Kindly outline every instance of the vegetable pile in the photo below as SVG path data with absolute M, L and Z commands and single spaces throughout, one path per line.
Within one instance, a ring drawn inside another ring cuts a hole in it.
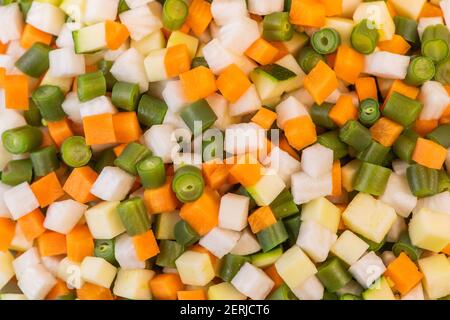
M 0 0 L 0 299 L 124 299 L 237 300 L 241 299 L 322 300 L 450 300 L 450 0 L 398 0 L 376 1 L 348 0 L 16 0 Z

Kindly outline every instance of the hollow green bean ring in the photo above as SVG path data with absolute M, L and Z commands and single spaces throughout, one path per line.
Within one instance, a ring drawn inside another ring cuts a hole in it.
M 201 170 L 196 167 L 189 165 L 185 165 L 177 170 L 174 177 L 172 184 L 172 188 L 176 195 L 179 200 L 184 203 L 194 201 L 198 199 L 203 194 L 204 186 L 204 181 L 202 175 Z
M 339 33 L 335 29 L 329 28 L 325 28 L 315 32 L 312 36 L 311 41 L 312 48 L 321 54 L 330 54 L 336 51 L 340 44 L 341 40 Z
M 379 104 L 376 100 L 369 98 L 370 99 L 363 100 L 360 105 L 359 114 L 359 119 L 362 124 L 366 126 L 370 126 L 372 125 L 380 118 L 381 114 L 379 106 Z

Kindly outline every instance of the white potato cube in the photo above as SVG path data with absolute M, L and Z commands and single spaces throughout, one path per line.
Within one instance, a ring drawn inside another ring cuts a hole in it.
M 447 257 L 443 253 L 438 255 L 430 256 L 419 260 L 418 262 L 420 270 L 424 276 L 423 284 L 427 294 L 430 299 L 438 299 L 442 297 L 446 296 L 450 294 L 450 263 Z
M 55 231 L 64 234 L 68 234 L 79 221 L 84 214 L 88 207 L 88 206 L 80 203 L 76 201 L 70 199 L 68 200 L 58 201 L 51 204 L 48 208 L 44 222 L 44 228 Z
M 115 201 L 111 202 L 104 202 L 100 203 L 89 209 L 85 212 L 85 216 L 87 224 L 92 235 L 94 239 L 111 239 L 124 232 L 125 229 L 119 216 L 116 209 L 119 204 L 119 201 Z
M 200 286 L 204 286 L 208 284 L 215 276 L 215 272 L 209 256 L 207 253 L 201 253 L 187 250 L 175 261 L 175 263 L 178 271 L 182 282 L 186 285 Z
M 386 268 L 381 258 L 376 255 L 375 252 L 371 251 L 365 255 L 352 265 L 348 270 L 358 282 L 361 285 L 365 288 L 368 288 L 385 272 Z
M 322 300 L 324 292 L 324 287 L 318 278 L 314 275 L 313 275 L 302 283 L 301 285 L 297 287 L 292 289 L 292 291 L 296 297 L 300 300 Z
M 351 230 L 375 242 L 380 243 L 389 231 L 396 219 L 396 214 L 393 208 L 374 198 L 370 194 L 359 193 L 350 203 L 345 210 L 342 216 L 345 224 Z
M 138 259 L 132 237 L 130 237 L 125 233 L 116 238 L 115 243 L 115 257 L 117 261 L 122 269 L 145 269 L 145 262 Z
M 24 182 L 10 189 L 3 193 L 3 197 L 5 204 L 14 220 L 17 220 L 22 217 L 39 207 L 39 203 L 30 186 L 27 182 Z
M 231 281 L 231 283 L 238 291 L 254 300 L 261 300 L 265 299 L 270 292 L 274 286 L 274 283 L 266 273 L 260 269 L 247 262 L 240 268 L 240 269 Z
M 297 245 L 306 252 L 311 259 L 315 262 L 321 262 L 325 261 L 329 253 L 330 249 L 337 239 L 337 235 L 333 233 L 328 229 L 324 227 L 320 224 L 313 220 L 303 221 L 301 224 L 299 233 L 297 241 Z
M 325 147 L 318 143 L 306 148 L 302 151 L 301 166 L 303 171 L 310 176 L 314 178 L 319 178 L 331 172 L 333 164 L 333 150 Z
M 328 200 L 324 197 L 320 197 L 307 203 L 302 206 L 301 219 L 303 221 L 315 221 L 324 227 L 328 229 L 333 233 L 337 233 L 337 232 L 341 217 L 341 210 Z
M 101 199 L 107 201 L 120 201 L 124 199 L 131 189 L 136 178 L 123 170 L 117 167 L 105 167 L 100 174 L 91 188 L 90 192 Z
M 116 280 L 114 285 L 113 292 L 116 295 L 127 299 L 140 300 L 151 300 L 152 298 L 151 291 L 149 285 L 150 281 L 156 273 L 152 270 L 138 269 L 131 270 L 119 269 Z
M 247 220 L 248 216 L 250 198 L 245 196 L 240 195 L 231 193 L 228 193 L 221 198 L 219 213 L 219 227 L 231 230 L 238 231 L 242 231 L 248 224 Z
M 8 251 L 2 252 L 4 251 L 0 251 L 0 289 L 1 289 L 14 277 L 15 273 L 13 266 L 13 262 L 14 258 L 10 252 Z
M 117 272 L 117 268 L 105 260 L 101 258 L 97 257 L 85 257 L 81 265 L 81 277 L 86 281 L 93 284 L 106 288 L 110 288 L 113 281 L 115 277 Z
M 437 253 L 441 252 L 450 242 L 450 215 L 443 213 L 434 211 L 423 207 L 418 213 L 414 214 L 409 223 L 409 234 L 412 244 L 421 248 Z
M 317 269 L 313 262 L 309 258 L 298 246 L 295 245 L 288 250 L 275 262 L 275 266 L 278 273 L 291 290 L 300 286 L 309 278 L 317 273 Z
M 291 180 L 291 191 L 294 198 L 294 202 L 299 205 L 300 204 L 306 203 L 317 198 L 326 196 L 331 195 L 332 191 L 332 177 L 331 172 L 319 178 L 313 178 L 304 172 L 299 172 L 292 175 Z
M 330 250 L 331 252 L 349 265 L 355 264 L 369 248 L 369 244 L 368 244 L 352 232 L 346 229 L 338 238 Z
M 240 237 L 240 232 L 215 227 L 213 229 L 200 239 L 199 244 L 205 248 L 213 254 L 220 259 L 232 250 L 235 246 Z
M 415 207 L 417 203 L 417 197 L 414 196 L 411 191 L 407 180 L 405 176 L 402 176 L 395 173 L 392 173 L 389 178 L 386 188 L 384 192 L 379 198 L 382 202 L 392 207 L 397 213 L 403 217 L 407 218 Z
M 119 15 L 120 20 L 127 28 L 129 30 L 131 39 L 138 41 L 142 39 L 146 36 L 162 28 L 162 24 L 161 19 L 152 12 L 149 7 L 145 6 L 141 6 L 139 7 L 125 11 Z

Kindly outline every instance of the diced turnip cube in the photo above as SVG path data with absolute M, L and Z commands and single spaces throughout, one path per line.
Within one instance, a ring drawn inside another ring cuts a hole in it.
M 256 151 L 262 149 L 266 142 L 266 134 L 265 130 L 256 124 L 252 123 L 241 123 L 239 124 L 231 125 L 226 129 L 225 136 L 225 151 L 231 154 L 242 154 Z
M 295 98 L 296 97 L 291 96 L 277 105 L 276 109 L 277 117 L 277 124 L 280 129 L 283 129 L 286 122 L 289 120 L 302 116 L 308 116 L 309 114 L 305 106 Z
M 69 22 L 64 24 L 62 28 L 58 37 L 55 42 L 58 48 L 66 48 L 64 47 L 74 48 L 74 43 L 72 33 L 74 31 L 81 29 L 82 25 L 81 23 L 77 22 Z
M 101 172 L 92 187 L 90 191 L 92 194 L 98 197 L 103 200 L 110 201 L 120 201 L 124 199 L 131 189 L 136 178 L 123 170 L 117 167 L 105 167 Z
M 66 257 L 60 261 L 57 272 L 57 277 L 66 282 L 69 289 L 74 289 L 72 288 L 80 289 L 85 283 L 81 276 L 81 264 L 70 260 Z
M 49 74 L 53 77 L 74 77 L 85 73 L 85 65 L 84 56 L 79 54 L 75 54 L 74 49 L 70 47 L 66 47 L 50 51 L 49 56 Z
M 130 48 L 118 57 L 115 61 L 110 71 L 113 76 L 119 81 L 127 82 L 132 83 L 138 83 L 140 88 L 141 93 L 147 91 L 148 87 L 148 81 L 144 67 L 144 58 L 135 48 Z
M 324 197 L 320 197 L 309 202 L 303 205 L 300 218 L 301 218 L 301 221 L 315 221 L 324 227 L 328 229 L 333 233 L 337 233 L 341 217 L 341 210 L 336 206 Z
M 392 162 L 392 167 L 394 172 L 398 175 L 404 176 L 406 175 L 406 171 L 410 164 L 405 161 L 398 159 L 397 159 Z
M 206 98 L 209 105 L 216 115 L 217 119 L 213 126 L 224 131 L 232 122 L 233 120 L 230 115 L 230 111 L 229 107 L 228 102 L 222 95 L 215 93 Z M 222 143 L 223 144 L 223 140 Z
M 47 2 L 43 2 L 33 1 L 31 6 L 27 14 L 26 22 L 36 28 L 47 33 L 58 36 L 65 22 L 65 15 L 63 11 L 59 8 Z
M 231 230 L 238 231 L 242 231 L 247 225 L 247 221 L 249 208 L 249 204 L 250 198 L 245 196 L 240 195 L 231 193 L 228 193 L 221 198 L 219 213 L 219 227 Z
M 301 165 L 299 161 L 291 156 L 291 155 L 278 147 L 274 147 L 270 152 L 263 162 L 265 166 L 272 170 L 273 170 L 277 173 L 287 186 L 290 186 L 291 182 L 291 176 L 296 172 L 300 171 Z
M 214 74 L 219 75 L 225 68 L 234 63 L 233 58 L 233 54 L 229 52 L 222 44 L 219 40 L 215 38 L 208 43 L 202 48 L 202 52 L 206 61 L 207 61 L 209 67 Z
M 442 10 L 445 21 L 445 22 L 447 26 L 448 27 L 450 23 L 450 1 L 446 0 L 441 0 L 443 1 L 432 1 L 434 2 L 438 2 Z
M 247 228 L 242 231 L 241 236 L 234 248 L 232 249 L 231 254 L 239 255 L 246 256 L 244 255 L 249 255 L 257 252 L 261 250 L 261 248 L 255 236 L 250 230 L 250 229 Z
M 258 15 L 267 15 L 271 13 L 280 12 L 282 12 L 284 8 L 284 1 L 282 0 L 249 0 L 248 3 L 248 9 L 250 13 Z
M 227 48 L 233 52 L 240 55 L 244 53 L 260 36 L 260 32 L 259 30 L 258 23 L 250 18 L 245 17 L 238 20 L 231 21 L 230 23 L 221 27 L 219 33 L 219 38 L 222 44 Z
M 21 11 L 18 3 L 10 3 L 12 4 L 0 6 L 0 42 L 6 44 L 12 40 L 20 39 L 23 28 L 23 19 Z
M 92 24 L 109 20 L 113 21 L 117 19 L 116 18 L 118 10 L 119 0 L 89 0 L 85 2 L 84 22 L 87 24 Z
M 254 300 L 261 300 L 265 299 L 272 289 L 275 283 L 269 278 L 265 272 L 258 268 L 247 262 L 241 267 L 241 268 L 231 281 L 231 283 L 238 291 Z
M 64 101 L 62 105 L 64 112 L 68 115 L 69 119 L 77 123 L 82 123 L 82 119 L 80 111 L 80 108 L 81 102 L 79 101 L 77 93 L 73 92 L 69 92 L 66 96 Z
M 444 87 L 440 82 L 434 81 L 427 81 L 422 85 L 420 93 L 419 100 L 423 104 L 423 108 L 421 113 L 419 117 L 420 120 L 436 120 L 440 118 L 447 107 L 450 103 L 450 98 L 447 93 Z
M 401 300 L 425 300 L 423 288 L 422 283 L 420 283 L 405 295 L 401 297 Z
M 3 193 L 3 198 L 6 206 L 10 212 L 14 220 L 17 220 L 35 209 L 39 207 L 39 203 L 30 186 L 27 182 L 24 182 L 10 189 Z
M 38 264 L 27 268 L 23 273 L 18 281 L 18 285 L 21 290 L 29 300 L 43 300 L 57 282 L 56 280 L 50 272 L 48 272 L 42 264 Z
M 163 124 L 161 125 L 156 125 L 152 126 L 149 130 L 145 132 L 144 137 L 146 146 L 153 151 L 154 155 L 162 158 L 165 163 L 172 163 L 172 154 L 177 153 L 180 149 L 175 136 L 175 132 L 176 130 L 174 126 L 169 124 Z
M 145 269 L 145 261 L 138 260 L 132 237 L 130 237 L 125 233 L 116 238 L 115 243 L 115 257 L 117 261 L 122 269 Z
M 252 197 L 259 206 L 267 206 L 271 204 L 276 198 L 285 188 L 286 186 L 283 180 L 275 173 L 271 173 L 269 172 L 262 176 L 258 182 L 254 185 L 250 187 L 247 187 L 247 191 Z
M 116 108 L 108 97 L 104 96 L 100 96 L 80 104 L 78 106 L 81 118 L 85 118 L 85 117 L 103 114 L 114 114 L 118 112 Z
M 11 189 L 12 189 L 12 187 L 1 182 L 0 183 L 0 218 L 12 218 L 11 214 L 7 206 L 6 205 L 4 198 L 4 193 Z
M 242 96 L 235 102 L 230 104 L 230 115 L 234 117 L 235 116 L 241 116 L 252 113 L 258 110 L 262 107 L 262 103 L 260 98 L 257 92 L 255 85 L 252 84 Z
M 434 211 L 450 214 L 450 191 L 445 191 L 435 195 L 427 197 L 421 198 L 418 201 L 416 206 L 413 211 L 414 214 L 418 213 L 422 208 L 426 208 L 430 209 Z
M 12 264 L 17 278 L 20 279 L 23 275 L 26 270 L 27 269 L 36 265 L 41 264 L 41 258 L 37 248 L 33 247 L 22 254 L 13 261 Z
M 168 107 L 172 112 L 177 113 L 181 111 L 183 107 L 189 104 L 181 85 L 181 81 L 177 80 L 173 80 L 175 81 L 170 81 L 166 82 L 164 90 L 161 92 Z
M 125 1 L 129 8 L 133 9 L 138 7 L 143 6 L 155 0 L 125 0 Z
M 446 296 L 450 294 L 450 262 L 447 257 L 443 254 L 437 254 L 439 255 L 430 256 L 419 260 L 418 262 L 420 270 L 423 273 L 424 277 L 423 285 L 427 294 L 430 299 L 438 299 Z
M 20 113 L 15 110 L 7 109 L 3 110 L 1 110 L 0 115 L 0 135 L 7 130 L 23 126 L 25 126 L 27 123 L 25 119 Z
M 315 221 L 311 220 L 309 221 L 303 221 L 301 224 L 299 233 L 297 241 L 297 245 L 306 252 L 311 259 L 315 262 L 321 262 L 325 261 L 329 253 L 330 249 L 337 239 L 337 235 L 333 233 L 328 229 L 324 227 Z
M 397 213 L 403 217 L 407 218 L 415 207 L 417 203 L 417 198 L 412 194 L 407 181 L 406 177 L 394 173 L 390 175 L 385 191 L 382 196 L 378 199 L 391 206 Z
M 297 298 L 301 300 L 322 300 L 324 292 L 324 287 L 317 277 L 313 275 L 302 283 L 301 285 L 297 287 L 292 289 L 292 291 Z
M 247 6 L 245 0 L 216 0 L 211 3 L 211 12 L 214 18 L 214 22 L 220 26 L 228 23 L 234 20 L 239 19 L 243 17 L 247 17 L 248 15 Z
M 317 198 L 327 196 L 332 193 L 332 179 L 331 172 L 319 178 L 313 178 L 304 172 L 299 172 L 292 175 L 291 180 L 291 191 L 294 198 L 294 202 L 297 204 L 301 204 L 306 203 Z
M 81 275 L 84 280 L 90 283 L 106 288 L 110 288 L 113 281 L 115 277 L 117 272 L 117 268 L 102 258 L 96 257 L 85 257 L 81 265 Z
M 428 26 L 432 26 L 440 24 L 444 24 L 444 22 L 442 17 L 425 17 L 419 19 L 418 27 L 418 31 L 420 39 L 421 39 L 423 34 L 425 30 Z
M 336 242 L 332 246 L 330 251 L 349 265 L 352 265 L 357 262 L 366 251 L 369 247 L 369 245 L 355 234 L 349 230 L 345 230 L 339 237 Z
M 236 231 L 229 230 L 217 227 L 216 227 L 200 239 L 199 244 L 210 251 L 213 254 L 220 259 L 232 250 L 236 244 L 240 237 L 240 233 Z
M 92 235 L 94 239 L 111 239 L 115 237 L 125 231 L 125 229 L 119 216 L 117 212 L 117 206 L 119 205 L 119 201 L 112 202 L 104 202 L 100 203 L 89 209 L 85 212 L 85 216 L 87 224 Z
M 12 254 L 8 251 L 0 251 L 0 289 L 1 289 L 14 277 L 15 273 L 13 266 L 13 262 L 14 258 Z
M 397 215 L 397 217 L 391 228 L 386 236 L 386 241 L 391 243 L 395 243 L 399 241 L 401 235 L 406 231 L 407 231 L 407 226 L 405 220 L 406 219 L 401 216 Z
M 379 51 L 366 56 L 365 57 L 365 67 L 364 72 L 378 77 L 390 79 L 405 79 L 410 61 L 410 57 L 402 55 L 392 53 L 384 51 Z
M 47 209 L 46 216 L 44 222 L 44 228 L 55 231 L 64 234 L 68 234 L 78 222 L 81 218 L 85 212 L 88 206 L 80 203 L 76 201 L 70 199 L 52 203 Z
M 57 277 L 58 275 L 58 269 L 60 264 L 62 260 L 62 257 L 60 256 L 43 256 L 45 257 L 41 257 L 41 259 L 42 263 L 47 270 L 54 276 Z
M 129 30 L 131 39 L 138 41 L 142 39 L 146 36 L 162 28 L 162 24 L 161 19 L 157 16 L 146 6 L 142 6 L 124 12 L 119 15 L 120 20 L 127 28 Z
M 360 284 L 365 288 L 369 288 L 372 284 L 374 282 L 385 272 L 386 268 L 381 258 L 376 255 L 375 252 L 371 251 L 365 255 L 352 265 L 348 270 L 358 282 Z
M 331 171 L 333 164 L 333 150 L 325 147 L 317 143 L 307 148 L 302 151 L 301 166 L 303 171 L 310 176 L 314 178 L 319 178 L 327 174 Z

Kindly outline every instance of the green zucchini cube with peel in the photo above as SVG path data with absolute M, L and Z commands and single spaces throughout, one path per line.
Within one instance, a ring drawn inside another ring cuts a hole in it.
M 181 220 L 179 216 L 179 211 L 174 211 L 172 212 L 168 212 L 162 213 L 157 216 L 155 233 L 156 239 L 161 240 L 175 240 L 174 231 L 174 227 L 177 222 Z
M 409 234 L 412 242 L 415 246 L 438 253 L 450 243 L 450 215 L 444 213 L 431 210 L 427 208 L 423 208 L 415 214 L 414 214 L 409 224 Z
M 450 262 L 448 258 L 443 254 L 431 256 L 419 260 L 418 262 L 420 270 L 424 275 L 423 284 L 424 284 L 424 288 L 430 299 L 438 299 L 446 296 L 450 294 Z
M 308 221 L 313 220 L 325 227 L 334 233 L 337 233 L 340 220 L 341 216 L 341 210 L 328 200 L 323 197 L 321 197 L 302 205 L 301 220 L 304 221 Z
M 384 276 L 379 279 L 368 289 L 362 293 L 362 296 L 364 300 L 396 300 L 396 299 L 388 282 L 387 280 Z
M 394 209 L 371 196 L 371 195 L 363 193 L 359 193 L 350 203 L 342 215 L 345 225 L 351 230 L 375 242 L 380 243 L 385 237 L 396 220 L 397 215 Z
M 260 179 L 256 184 L 252 186 L 247 188 L 248 193 L 250 194 L 257 204 L 259 206 L 266 206 L 270 205 L 277 196 L 283 191 L 286 186 L 284 182 L 281 177 L 276 174 L 271 174 L 262 175 Z
M 250 77 L 252 81 L 255 85 L 257 89 L 258 93 L 260 97 L 263 102 L 272 99 L 279 97 L 286 91 L 288 81 L 297 76 L 295 73 L 279 65 L 274 64 L 257 68 L 251 72 Z
M 280 276 L 288 286 L 292 289 L 299 287 L 306 280 L 317 273 L 317 269 L 313 262 L 309 258 L 296 244 L 288 250 L 276 261 L 275 266 L 277 271 Z
M 107 47 L 106 38 L 105 23 L 101 22 L 96 24 L 84 27 L 78 30 L 72 32 L 74 43 L 75 52 L 79 54 L 84 53 L 92 53 L 98 51 Z
M 152 298 L 149 282 L 155 274 L 155 272 L 151 270 L 141 269 L 120 269 L 117 275 L 114 286 L 113 291 L 114 294 L 120 297 L 136 300 L 151 300 Z

